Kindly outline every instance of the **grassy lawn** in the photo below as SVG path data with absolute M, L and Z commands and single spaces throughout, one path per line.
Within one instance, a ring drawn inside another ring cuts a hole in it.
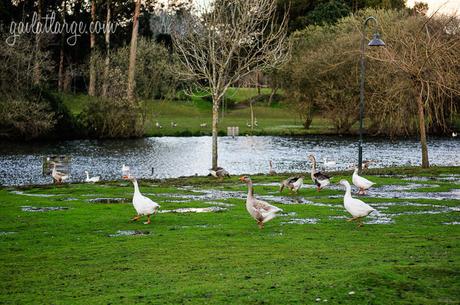
M 361 228 L 340 218 L 348 216 L 342 205 L 343 190 L 333 187 L 317 193 L 310 185 L 300 190 L 299 196 L 278 193 L 278 182 L 286 176 L 253 176 L 256 196 L 269 196 L 271 202 L 284 210 L 284 214 L 268 223 L 261 231 L 245 210 L 244 199 L 246 188 L 234 177 L 220 183 L 208 177 L 201 177 L 156 181 L 140 181 L 141 192 L 161 204 L 162 211 L 186 207 L 224 206 L 226 210 L 216 213 L 162 213 L 157 215 L 150 226 L 127 221 L 134 215 L 134 208 L 129 204 L 133 191 L 132 185 L 124 181 L 106 182 L 93 185 L 86 184 L 0 189 L 0 304 L 308 304 L 319 303 L 338 304 L 458 304 L 460 299 L 459 283 L 460 279 L 460 230 L 458 225 L 444 225 L 460 221 L 458 197 L 436 200 L 428 197 L 437 194 L 441 196 L 460 188 L 460 168 L 412 169 L 380 169 L 368 172 L 366 176 L 378 184 L 364 200 L 392 219 L 389 224 L 367 224 Z M 402 187 L 406 187 L 405 194 L 426 194 L 427 198 L 392 198 L 403 191 L 384 191 L 389 187 Z M 66 211 L 22 212 L 22 206 L 43 207 L 66 207 Z M 124 198 L 127 203 L 107 204 L 89 203 L 91 198 Z M 146 235 L 109 237 L 120 230 L 134 230 Z M 350 180 L 350 173 L 335 173 L 333 183 L 345 177 Z M 288 223 L 296 219 L 316 220 L 316 224 Z M 403 175 L 425 178 L 421 181 L 410 179 Z M 304 199 L 304 204 L 291 204 Z M 382 193 L 386 196 L 371 196 Z
M 257 95 L 257 90 L 252 88 L 230 88 L 226 95 L 227 99 L 242 106 L 231 109 L 227 109 L 220 118 L 219 129 L 220 134 L 227 134 L 227 126 L 239 126 L 240 134 L 267 135 L 295 135 L 318 134 L 330 134 L 335 133 L 328 121 L 319 116 L 314 118 L 311 128 L 307 130 L 303 128 L 301 119 L 294 109 L 283 103 L 275 103 L 269 106 L 264 103 L 257 103 L 254 109 L 257 125 L 252 129 L 246 125 L 250 123 L 250 109 L 246 102 Z M 147 116 L 146 131 L 146 136 L 176 136 L 211 135 L 211 103 L 198 96 L 193 96 L 190 101 L 160 101 L 154 100 L 142 101 L 145 107 Z M 81 113 L 89 99 L 87 95 L 60 95 L 73 114 L 77 115 Z M 270 89 L 262 89 L 261 94 L 269 94 Z M 176 127 L 171 127 L 171 122 L 177 123 Z M 163 127 L 156 128 L 156 121 Z M 199 126 L 206 122 L 206 127 Z

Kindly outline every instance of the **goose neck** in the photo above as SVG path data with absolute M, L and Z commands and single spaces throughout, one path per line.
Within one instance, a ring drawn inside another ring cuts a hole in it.
M 140 194 L 140 189 L 139 191 L 138 183 L 136 179 L 132 179 L 134 180 L 132 181 L 134 186 L 134 193 L 136 194 Z
M 248 198 L 252 198 L 253 196 L 253 185 L 252 181 L 250 181 L 247 183 L 248 189 Z

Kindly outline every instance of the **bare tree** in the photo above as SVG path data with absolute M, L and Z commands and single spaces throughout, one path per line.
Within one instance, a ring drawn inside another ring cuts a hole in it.
M 411 99 L 407 100 L 408 105 L 407 109 L 412 109 L 416 111 L 422 154 L 422 167 L 429 167 L 427 137 L 426 129 L 432 124 L 442 128 L 446 128 L 445 111 L 454 107 L 454 97 L 460 95 L 460 88 L 458 80 L 460 65 L 458 60 L 460 53 L 460 36 L 458 30 L 452 31 L 453 28 L 459 29 L 458 20 L 454 17 L 429 18 L 421 16 L 408 18 L 397 24 L 392 25 L 393 33 L 388 35 L 386 52 L 380 52 L 370 57 L 378 61 L 383 61 L 387 69 L 391 69 L 395 75 L 402 75 L 408 82 Z M 398 90 L 399 86 L 393 86 L 389 92 L 390 94 L 403 96 L 402 90 L 397 94 L 391 91 Z M 403 119 L 407 123 L 407 112 Z M 408 31 L 401 31 L 401 28 L 408 28 Z M 408 91 L 407 87 L 399 89 Z
M 96 94 L 96 73 L 94 65 L 94 60 L 90 59 L 90 68 L 88 95 L 93 96 Z M 95 50 L 96 40 L 96 34 L 92 31 L 91 30 L 90 37 L 90 50 L 91 54 L 90 56 L 94 54 Z M 93 24 L 96 22 L 96 0 L 91 0 L 91 20 Z
M 108 84 L 109 73 L 110 65 L 110 30 L 108 30 L 110 26 L 111 20 L 111 1 L 107 0 L 106 7 L 107 10 L 106 15 L 106 27 L 107 29 L 105 33 L 106 55 L 105 59 L 104 76 L 102 88 L 102 96 L 105 97 L 107 96 Z
M 229 1 L 217 0 L 212 5 L 201 10 L 201 15 L 190 18 L 188 25 L 183 31 L 174 33 L 174 43 L 176 50 L 179 54 L 180 60 L 186 71 L 183 76 L 194 80 L 200 89 L 209 93 L 212 97 L 212 168 L 216 169 L 218 165 L 218 118 L 219 106 L 228 88 L 243 77 L 258 70 L 279 65 L 287 59 L 289 52 L 286 36 L 287 30 L 287 12 L 280 21 L 276 20 L 276 0 L 256 0 L 252 1 L 242 0 Z
M 141 0 L 135 0 L 135 8 L 133 16 L 133 24 L 131 40 L 130 47 L 129 66 L 128 71 L 128 82 L 127 95 L 129 100 L 134 100 L 135 75 L 136 57 L 137 47 L 138 25 L 138 21 L 140 12 L 141 4 Z

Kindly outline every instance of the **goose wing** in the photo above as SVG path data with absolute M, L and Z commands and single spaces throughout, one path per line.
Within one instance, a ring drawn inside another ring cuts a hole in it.
M 316 180 L 320 181 L 321 180 L 325 180 L 330 179 L 330 176 L 321 172 L 317 172 L 312 176 L 314 176 Z
M 280 211 L 282 211 L 283 210 L 266 202 L 261 200 L 257 200 L 256 198 L 253 203 L 253 208 L 261 214 L 264 215 L 270 213 L 274 213 Z

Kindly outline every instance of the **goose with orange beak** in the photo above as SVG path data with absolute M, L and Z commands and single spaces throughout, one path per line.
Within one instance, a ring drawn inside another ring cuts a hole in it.
M 160 206 L 160 205 L 148 198 L 142 195 L 139 189 L 138 183 L 136 178 L 129 173 L 129 167 L 128 170 L 124 171 L 123 176 L 122 176 L 124 180 L 129 180 L 133 182 L 134 188 L 134 193 L 132 201 L 134 207 L 137 213 L 130 221 L 137 221 L 143 216 L 148 216 L 147 222 L 144 222 L 144 224 L 151 224 L 151 215 L 156 215 Z
M 243 176 L 238 179 L 247 184 L 248 188 L 248 193 L 246 201 L 246 208 L 249 214 L 256 220 L 258 225 L 260 229 L 264 229 L 264 224 L 277 216 L 276 213 L 283 210 L 266 202 L 255 198 L 253 192 L 253 186 L 251 178 L 247 176 Z

